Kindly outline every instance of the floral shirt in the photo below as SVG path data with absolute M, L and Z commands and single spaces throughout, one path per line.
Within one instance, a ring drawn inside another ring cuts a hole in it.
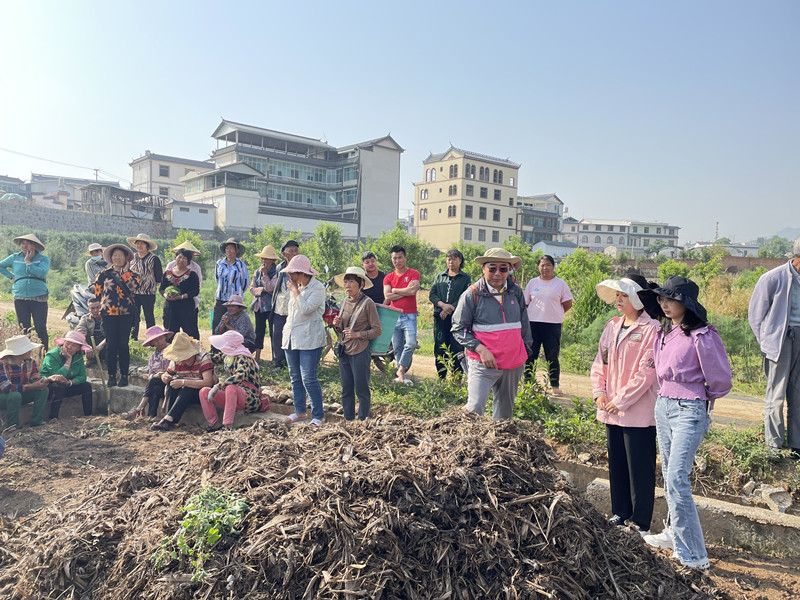
M 164 358 L 161 351 L 154 349 L 149 358 L 148 359 L 148 373 L 150 377 L 167 371 L 170 363 L 169 359 Z
M 99 273 L 94 285 L 94 294 L 100 300 L 102 317 L 135 314 L 135 308 L 134 293 L 138 290 L 141 280 L 140 276 L 136 272 L 129 270 L 118 272 L 111 267 Z
M 261 397 L 260 388 L 261 384 L 259 368 L 254 358 L 245 355 L 227 356 L 217 349 L 212 347 L 211 358 L 215 363 L 223 366 L 227 378 L 221 378 L 217 387 L 222 390 L 229 385 L 238 385 L 244 390 L 246 398 L 245 414 L 258 411 L 261 405 Z

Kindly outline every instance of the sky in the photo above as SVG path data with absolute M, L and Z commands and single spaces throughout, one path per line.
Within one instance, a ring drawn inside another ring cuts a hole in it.
M 368 1 L 235 2 L 32 0 L 28 2 L 1 2 L 0 173 L 27 180 L 32 172 L 94 178 L 93 167 L 127 187 L 131 178 L 130 161 L 147 151 L 204 160 L 216 146 L 211 136 L 221 118 L 320 139 L 339 147 L 390 134 L 402 147 L 399 217 L 413 211 L 413 183 L 424 178 L 423 159 L 452 146 L 520 162 L 519 195 L 557 193 L 572 217 L 657 220 L 680 226 L 680 242 L 713 240 L 718 222 L 719 235 L 743 242 L 800 225 L 800 2 L 793 0 L 548 1 L 496 2 L 384 2 Z

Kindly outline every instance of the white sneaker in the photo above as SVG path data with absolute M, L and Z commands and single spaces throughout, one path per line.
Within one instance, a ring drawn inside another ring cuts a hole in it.
M 682 565 L 689 568 L 693 568 L 703 570 L 707 570 L 711 567 L 708 558 L 696 561 L 680 561 Z
M 647 535 L 643 534 L 644 541 L 650 546 L 669 549 L 674 549 L 674 540 L 671 526 L 666 528 L 659 534 L 652 535 L 654 534 Z

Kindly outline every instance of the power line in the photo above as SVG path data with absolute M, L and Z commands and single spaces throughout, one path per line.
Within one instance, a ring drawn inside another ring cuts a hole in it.
M 6 148 L 0 147 L 0 151 L 3 151 L 22 156 L 38 160 L 85 170 L 94 171 L 96 176 L 98 172 L 113 177 L 121 181 L 132 183 L 130 180 L 98 168 L 87 167 L 64 162 L 46 158 L 18 151 Z

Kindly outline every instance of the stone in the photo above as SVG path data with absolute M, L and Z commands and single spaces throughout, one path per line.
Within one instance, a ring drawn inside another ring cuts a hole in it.
M 591 454 L 589 453 L 583 452 L 585 453 L 579 453 L 577 457 L 579 462 L 585 463 L 589 462 L 591 458 Z
M 762 489 L 761 494 L 763 499 L 771 510 L 776 512 L 783 513 L 792 505 L 791 495 L 785 490 L 779 487 L 769 487 Z
M 574 485 L 573 477 L 572 476 L 569 472 L 562 470 L 558 471 L 565 480 L 566 480 L 569 485 Z
M 748 496 L 752 495 L 755 490 L 756 486 L 756 482 L 755 481 L 751 479 L 743 486 L 742 491 L 744 495 Z
M 696 467 L 699 472 L 705 472 L 707 465 L 707 461 L 705 457 L 699 456 L 695 456 L 694 462 Z

